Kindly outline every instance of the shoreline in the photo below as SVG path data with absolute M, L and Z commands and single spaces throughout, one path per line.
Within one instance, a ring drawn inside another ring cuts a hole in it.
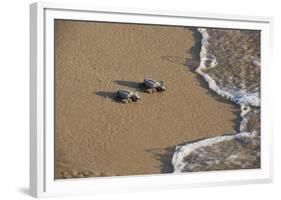
M 240 109 L 234 104 L 225 100 L 209 91 L 200 75 L 194 73 L 194 69 L 199 66 L 198 53 L 198 44 L 192 28 L 175 27 L 93 23 L 95 22 L 71 22 L 58 20 L 55 25 L 56 35 L 56 108 L 56 170 L 56 178 L 62 178 L 150 174 L 168 173 L 172 172 L 171 160 L 176 146 L 187 142 L 220 135 L 237 131 Z M 158 80 L 165 80 L 168 89 L 162 94 L 141 94 L 143 98 L 139 103 L 123 105 L 112 100 L 116 90 L 121 87 L 136 91 L 136 84 L 148 75 Z
M 230 135 L 226 134 L 220 136 L 212 137 L 176 146 L 172 161 L 174 173 L 184 172 L 205 171 L 229 170 L 238 169 L 249 169 L 260 168 L 260 106 L 259 87 L 255 88 L 255 93 L 240 91 L 234 92 L 229 89 L 218 87 L 216 80 L 211 77 L 208 72 L 217 65 L 216 54 L 211 54 L 209 50 L 209 37 L 210 37 L 206 28 L 198 28 L 197 30 L 201 35 L 200 64 L 195 71 L 205 80 L 209 88 L 219 96 L 240 106 L 241 110 L 240 116 L 241 118 L 239 128 L 236 133 Z M 250 54 L 252 64 L 256 67 L 255 71 L 260 71 L 260 63 L 258 57 L 254 57 Z M 240 81 L 246 78 L 240 73 Z M 258 50 L 254 54 L 259 54 L 259 49 L 255 49 Z M 249 69 L 249 64 L 245 66 Z M 237 139 L 242 142 L 237 143 Z M 257 43 L 259 41 L 253 41 Z M 229 149 L 233 149 L 230 152 Z

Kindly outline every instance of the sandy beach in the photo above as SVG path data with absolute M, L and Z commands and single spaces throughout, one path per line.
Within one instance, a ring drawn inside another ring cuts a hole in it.
M 62 178 L 98 176 L 132 175 L 168 173 L 172 171 L 171 159 L 176 145 L 208 137 L 216 136 L 238 131 L 240 108 L 211 92 L 207 87 L 207 83 L 194 71 L 199 64 L 200 38 L 191 28 L 164 26 L 141 25 L 70 21 L 56 20 L 55 25 L 55 148 L 55 175 L 57 179 Z M 123 88 L 133 90 L 138 90 L 138 84 L 143 81 L 143 77 L 150 77 L 157 80 L 164 80 L 167 88 L 166 92 L 150 94 L 140 92 L 141 99 L 138 103 L 121 104 L 114 99 L 116 90 Z

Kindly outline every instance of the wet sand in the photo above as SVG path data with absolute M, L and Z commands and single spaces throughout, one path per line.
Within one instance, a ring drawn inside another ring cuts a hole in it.
M 241 30 L 221 29 L 217 29 L 209 28 L 207 29 L 209 37 L 208 53 L 215 55 L 218 64 L 213 68 L 204 70 L 204 72 L 209 74 L 212 78 L 217 83 L 220 88 L 226 88 L 230 90 L 237 91 L 244 91 L 250 93 L 260 92 L 260 85 L 261 81 L 260 76 L 260 30 Z
M 180 27 L 136 25 L 105 23 L 68 21 L 56 20 L 55 25 L 56 65 L 55 74 L 56 88 L 55 107 L 55 137 L 56 141 L 55 162 L 56 178 L 149 174 L 167 173 L 172 171 L 171 160 L 175 145 L 203 138 L 236 132 L 238 128 L 240 108 L 210 92 L 201 76 L 193 72 L 199 64 L 200 39 L 192 29 Z M 116 89 L 123 88 L 137 90 L 138 83 L 142 81 L 144 77 L 151 77 L 157 80 L 164 80 L 167 87 L 166 92 L 153 94 L 140 93 L 142 100 L 136 103 L 122 104 L 114 100 Z

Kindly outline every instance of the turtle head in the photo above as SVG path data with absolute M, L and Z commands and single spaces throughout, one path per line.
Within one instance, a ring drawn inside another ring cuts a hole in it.
M 167 90 L 166 89 L 164 85 L 164 81 L 159 81 L 160 84 L 161 85 L 157 87 L 157 91 L 161 91 L 160 92 Z
M 140 96 L 136 91 L 132 97 L 132 100 L 135 101 L 136 101 L 140 100 Z

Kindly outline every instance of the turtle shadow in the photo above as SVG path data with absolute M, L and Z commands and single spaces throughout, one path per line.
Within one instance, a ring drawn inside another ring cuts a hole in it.
M 113 82 L 121 86 L 126 87 L 132 89 L 137 92 L 143 92 L 141 93 L 145 92 L 144 93 L 147 91 L 148 87 L 143 84 L 143 82 L 130 81 L 120 80 L 117 80 L 113 81 Z
M 116 80 L 112 82 L 114 82 L 114 83 L 119 85 L 122 86 L 123 86 L 137 90 L 141 89 L 142 85 L 142 83 L 140 82 L 132 81 L 120 80 Z
M 116 92 L 104 91 L 97 91 L 94 93 L 98 96 L 103 97 L 103 98 L 108 99 L 115 102 L 120 102 L 120 99 L 118 97 Z

